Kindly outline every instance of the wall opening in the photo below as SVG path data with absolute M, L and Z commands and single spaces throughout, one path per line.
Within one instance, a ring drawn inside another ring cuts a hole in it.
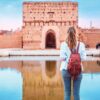
M 96 44 L 96 49 L 99 49 L 100 47 L 100 43 Z
M 53 32 L 48 32 L 46 36 L 45 47 L 48 48 L 56 48 L 56 38 Z

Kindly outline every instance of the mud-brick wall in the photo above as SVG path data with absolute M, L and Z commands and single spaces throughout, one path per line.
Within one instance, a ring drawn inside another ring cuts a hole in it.
M 96 46 L 99 42 L 100 44 L 100 33 L 86 33 L 85 35 L 87 38 L 87 44 L 88 44 L 90 48 L 96 48 Z
M 21 35 L 12 34 L 8 35 L 4 34 L 6 35 L 0 35 L 0 48 L 22 48 L 22 39 Z

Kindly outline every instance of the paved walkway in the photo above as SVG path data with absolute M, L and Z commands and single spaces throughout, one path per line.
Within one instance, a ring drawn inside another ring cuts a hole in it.
M 12 57 L 6 56 L 8 57 L 0 57 L 0 61 L 60 61 L 60 57 L 58 56 L 10 56 Z M 87 58 L 86 56 L 86 61 L 100 61 L 100 57 L 94 57 L 88 56 Z
M 47 49 L 49 50 L 27 50 L 15 48 L 13 49 L 0 49 L 0 56 L 59 56 L 60 52 L 59 50 L 51 49 L 52 50 Z M 87 49 L 86 52 L 88 56 L 99 56 L 100 58 L 100 49 Z

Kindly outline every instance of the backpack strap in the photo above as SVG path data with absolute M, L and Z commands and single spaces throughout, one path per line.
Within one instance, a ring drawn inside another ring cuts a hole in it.
M 78 53 L 80 43 L 79 41 L 77 48 L 76 49 L 76 53 Z M 73 53 L 73 49 L 70 49 L 71 53 Z
M 78 53 L 80 42 L 79 41 L 76 51 Z

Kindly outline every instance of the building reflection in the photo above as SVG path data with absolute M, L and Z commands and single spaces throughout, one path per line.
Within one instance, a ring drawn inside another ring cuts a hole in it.
M 0 67 L 3 68 L 8 68 L 15 69 L 20 72 L 21 72 L 22 76 L 23 84 L 22 86 L 23 90 L 22 89 L 23 95 L 23 100 L 63 100 L 63 88 L 61 76 L 61 73 L 59 69 L 60 69 L 60 62 L 58 61 L 21 61 L 15 62 L 17 61 L 13 62 L 15 61 L 11 62 L 0 62 Z M 99 61 L 95 62 L 97 61 L 90 61 L 88 62 L 83 62 L 84 69 L 84 73 L 91 73 L 91 77 L 93 80 L 93 73 L 96 72 L 100 72 L 100 65 L 96 63 L 99 63 Z
M 84 62 L 83 63 L 84 73 L 95 73 L 100 72 L 100 65 L 98 63 L 100 62 L 94 61 L 86 61 Z
M 0 61 L 0 100 L 7 100 L 9 97 L 9 100 L 22 100 L 23 96 L 23 81 L 22 70 L 21 72 L 22 68 L 22 62 L 20 61 L 15 61 L 17 62 L 13 61 L 14 62 L 6 61 Z
M 46 66 L 45 67 L 46 71 L 46 75 L 50 78 L 53 78 L 56 74 L 56 61 L 46 61 Z
M 23 84 L 24 82 L 23 87 L 23 100 L 57 100 L 55 99 L 62 100 L 63 98 L 63 91 L 61 79 L 60 73 L 58 69 L 59 68 L 58 64 L 59 66 L 58 62 L 54 61 L 46 61 L 38 62 L 34 61 L 36 62 L 23 62 L 23 66 L 24 70 L 23 75 L 24 80 Z M 60 91 L 62 92 L 57 92 Z
M 97 63 L 99 66 L 100 68 L 100 61 L 98 59 Z

